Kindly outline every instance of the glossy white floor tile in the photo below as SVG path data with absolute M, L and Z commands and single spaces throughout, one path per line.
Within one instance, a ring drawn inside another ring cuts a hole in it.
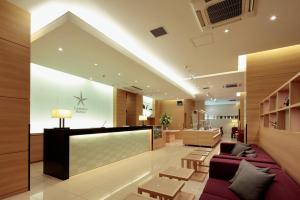
M 72 200 L 116 200 L 123 199 L 131 192 L 137 192 L 138 185 L 158 175 L 159 171 L 163 170 L 171 166 L 180 166 L 180 159 L 197 147 L 184 147 L 181 141 L 176 141 L 159 150 L 144 153 L 118 162 L 83 173 L 72 177 L 66 181 L 62 181 L 49 176 L 43 175 L 42 170 L 42 163 L 36 163 L 31 165 L 31 191 L 9 198 L 11 200 Z M 204 187 L 208 177 L 208 175 L 203 183 L 192 181 L 187 181 L 182 191 L 189 192 L 195 194 L 197 199 L 198 199 Z M 211 156 L 219 152 L 219 144 L 204 162 L 208 165 Z

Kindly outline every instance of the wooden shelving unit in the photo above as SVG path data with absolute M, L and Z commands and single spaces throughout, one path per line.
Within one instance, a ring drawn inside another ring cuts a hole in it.
M 289 130 L 293 132 L 300 132 L 300 73 L 299 73 L 287 82 L 285 84 L 263 100 L 260 104 L 260 126 L 267 128 L 274 128 L 271 123 L 277 123 L 277 129 L 282 130 Z

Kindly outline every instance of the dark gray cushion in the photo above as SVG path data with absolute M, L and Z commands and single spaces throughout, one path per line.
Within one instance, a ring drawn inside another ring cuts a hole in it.
M 241 144 L 242 143 L 236 143 L 231 153 L 231 155 L 237 156 L 238 154 L 246 150 L 249 150 L 251 147 L 246 146 Z
M 258 200 L 263 198 L 265 192 L 274 179 L 275 175 L 273 174 L 269 174 L 256 170 L 256 167 L 246 161 L 243 160 L 243 162 L 247 162 L 242 168 L 234 181 L 229 187 L 229 189 L 236 193 L 241 199 L 246 200 Z
M 250 165 L 250 163 L 244 160 L 243 159 L 240 163 L 239 167 L 235 174 L 233 178 L 228 181 L 231 183 L 233 183 L 236 178 L 240 172 L 243 167 L 249 165 Z M 251 164 L 251 166 L 255 167 L 256 170 L 263 172 L 265 172 L 265 173 L 269 171 L 271 169 L 269 168 L 262 168 L 256 167 Z

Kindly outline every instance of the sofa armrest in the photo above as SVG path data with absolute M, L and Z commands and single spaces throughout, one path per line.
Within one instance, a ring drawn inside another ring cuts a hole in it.
M 209 177 L 212 178 L 220 179 L 228 181 L 229 180 L 234 176 L 239 166 L 240 160 L 235 160 L 225 159 L 219 158 L 214 156 L 211 160 L 210 162 L 209 173 Z
M 231 152 L 235 145 L 235 143 L 231 143 L 223 142 L 220 144 L 220 150 L 221 154 L 224 153 L 231 153 Z

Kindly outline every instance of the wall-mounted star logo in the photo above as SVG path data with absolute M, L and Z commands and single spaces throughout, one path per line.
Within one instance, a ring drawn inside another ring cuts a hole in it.
M 77 105 L 78 107 L 81 103 L 84 107 L 84 101 L 88 99 L 89 98 L 83 98 L 82 92 L 80 92 L 80 96 L 79 97 L 75 96 L 73 97 L 76 98 L 78 101 Z

